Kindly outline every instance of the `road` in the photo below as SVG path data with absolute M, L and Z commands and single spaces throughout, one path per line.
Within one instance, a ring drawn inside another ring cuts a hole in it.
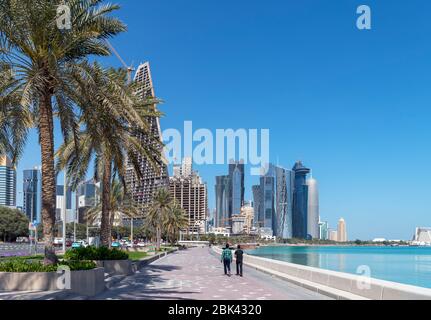
M 29 255 L 30 253 L 30 248 L 28 242 L 27 244 L 7 243 L 0 243 L 0 257 L 5 256 L 22 256 Z M 44 251 L 44 245 L 39 243 L 37 251 L 39 253 L 43 253 Z M 61 247 L 57 249 L 61 251 Z
M 223 267 L 218 258 L 212 255 L 208 248 L 196 248 L 175 253 L 157 261 L 132 276 L 126 278 L 95 298 L 97 300 L 320 300 L 329 298 L 322 295 L 273 277 L 245 266 L 243 278 L 235 276 L 229 277 L 224 275 Z

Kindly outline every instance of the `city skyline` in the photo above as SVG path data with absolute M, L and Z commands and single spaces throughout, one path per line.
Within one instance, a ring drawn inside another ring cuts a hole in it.
M 271 162 L 284 166 L 301 159 L 319 173 L 320 213 L 334 227 L 341 215 L 349 222 L 349 234 L 352 238 L 369 239 L 377 237 L 409 239 L 415 227 L 429 225 L 429 209 L 425 200 L 412 202 L 404 200 L 395 204 L 393 199 L 426 199 L 430 191 L 426 183 L 431 177 L 427 165 L 431 159 L 431 154 L 423 148 L 430 137 L 427 120 L 429 114 L 427 103 L 431 98 L 427 88 L 431 49 L 427 39 L 430 29 L 426 12 L 431 8 L 431 4 L 423 3 L 420 11 L 412 4 L 404 4 L 402 9 L 373 2 L 372 6 L 375 13 L 386 12 L 374 20 L 373 30 L 366 33 L 356 30 L 355 10 L 358 4 L 353 1 L 320 4 L 308 1 L 266 7 L 251 0 L 244 15 L 242 5 L 229 3 L 230 11 L 221 10 L 223 4 L 200 4 L 199 16 L 194 16 L 196 1 L 188 11 L 179 4 L 148 3 L 146 9 L 154 13 L 144 21 L 138 17 L 144 4 L 119 1 L 123 8 L 120 14 L 129 26 L 129 34 L 115 39 L 113 44 L 127 62 L 147 60 L 151 62 L 158 95 L 166 101 L 160 108 L 168 115 L 160 120 L 162 128 L 181 128 L 184 121 L 193 120 L 196 127 L 215 128 L 269 128 L 271 132 Z M 37 136 L 31 131 L 25 154 L 17 169 L 17 187 L 21 192 L 22 170 L 40 164 Z M 224 166 L 196 166 L 205 181 L 212 185 L 214 177 L 225 172 Z M 424 169 L 419 181 L 401 168 L 412 162 Z M 251 186 L 258 183 L 258 176 L 247 179 L 245 199 L 252 199 Z M 406 190 L 396 187 L 400 181 L 416 187 Z M 214 195 L 210 187 L 209 205 L 212 210 L 215 206 Z M 113 65 L 120 66 L 115 56 L 105 60 Z M 163 23 L 167 16 L 175 28 L 167 28 Z M 151 29 L 145 36 L 148 41 L 142 41 L 142 28 Z M 299 109 L 304 121 L 295 121 Z M 188 21 L 198 23 L 202 28 L 193 28 Z M 398 22 L 408 18 L 408 28 Z M 275 48 L 270 52 L 262 49 L 267 46 Z M 56 125 L 56 138 L 62 133 Z

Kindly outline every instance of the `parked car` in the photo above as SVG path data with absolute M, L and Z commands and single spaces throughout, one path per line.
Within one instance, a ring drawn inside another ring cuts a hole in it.
M 53 242 L 54 246 L 61 246 L 63 243 L 63 238 L 57 237 L 55 237 Z
M 71 244 L 72 248 L 75 248 L 88 247 L 88 243 L 87 242 L 83 240 L 78 240 L 80 241 L 73 242 L 72 246 Z
M 66 240 L 66 247 L 71 247 L 73 243 L 74 242 L 70 240 Z
M 146 247 L 146 243 L 142 242 L 139 242 L 135 245 L 138 247 L 142 247 L 140 248 L 145 247 Z
M 16 243 L 29 243 L 29 238 L 27 237 L 19 237 L 16 239 Z
M 111 247 L 114 248 L 121 248 L 122 246 L 120 242 L 116 241 L 114 241 L 113 243 L 112 241 Z

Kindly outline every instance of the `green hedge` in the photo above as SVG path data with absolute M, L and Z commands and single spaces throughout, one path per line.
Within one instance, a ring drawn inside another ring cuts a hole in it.
M 126 252 L 116 249 L 110 249 L 106 247 L 94 248 L 96 247 L 86 247 L 88 248 L 81 247 L 83 248 L 78 248 L 67 251 L 64 257 L 67 260 L 75 261 L 90 260 L 94 261 L 117 260 L 127 260 L 130 258 Z
M 69 267 L 71 271 L 84 270 L 90 270 L 96 268 L 96 264 L 92 261 L 64 261 L 57 264 L 44 266 L 41 262 L 29 262 L 24 260 L 18 259 L 12 259 L 4 262 L 0 262 L 0 272 L 56 272 L 59 266 L 65 266 Z

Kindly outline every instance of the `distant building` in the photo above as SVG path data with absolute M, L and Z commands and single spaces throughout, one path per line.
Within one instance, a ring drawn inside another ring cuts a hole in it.
M 252 230 L 254 224 L 253 219 L 254 221 L 254 209 L 251 204 L 252 203 L 245 203 L 245 204 L 241 209 L 241 215 L 245 217 L 244 231 L 246 234 L 250 234 Z
M 89 180 L 80 184 L 77 189 L 76 194 L 76 200 L 78 211 L 78 222 L 82 224 L 87 224 L 87 219 L 86 215 L 88 210 L 97 205 L 98 205 L 100 196 L 99 197 L 97 184 L 95 184 L 93 180 Z
M 293 237 L 295 238 L 304 239 L 308 238 L 308 193 L 307 176 L 310 172 L 310 169 L 306 168 L 300 160 L 294 165 L 293 170 L 295 174 L 295 178 L 293 200 Z
M 246 220 L 246 216 L 242 215 L 236 215 L 232 216 L 232 234 L 243 234 L 244 232 Z
M 229 212 L 229 196 L 231 185 L 229 176 L 217 176 L 216 179 L 215 191 L 216 197 L 216 203 L 215 226 L 217 228 L 231 228 Z
M 415 231 L 414 239 L 413 241 L 421 243 L 431 243 L 431 228 L 423 227 L 417 227 Z
M 169 188 L 172 199 L 174 200 L 185 210 L 188 221 L 188 227 L 186 231 L 187 233 L 196 234 L 204 234 L 206 231 L 207 214 L 208 210 L 207 193 L 207 185 L 203 183 L 197 172 L 193 172 L 192 169 L 191 158 L 185 158 L 183 165 L 184 170 L 181 170 L 180 175 L 169 178 Z
M 330 230 L 329 233 L 329 240 L 332 241 L 338 241 L 338 231 L 336 230 Z
M 233 215 L 239 215 L 241 212 L 241 208 L 244 203 L 244 195 L 245 191 L 244 184 L 244 161 L 235 161 L 231 160 L 229 164 L 229 175 L 217 176 L 216 179 L 215 191 L 216 195 L 216 208 L 215 227 L 223 227 L 232 230 L 232 221 Z
M 41 170 L 38 166 L 33 169 L 25 170 L 23 172 L 23 209 L 24 213 L 30 221 L 34 221 L 41 222 L 41 194 L 42 196 L 41 188 L 42 184 L 41 177 Z
M 328 222 L 321 221 L 320 223 L 319 221 L 319 239 L 322 240 L 329 240 L 329 227 Z
M 16 170 L 9 157 L 0 155 L 0 206 L 11 207 L 16 207 Z
M 308 196 L 307 229 L 308 237 L 314 239 L 319 239 L 320 236 L 319 231 L 319 199 L 318 184 L 315 179 L 312 178 L 307 180 L 308 190 Z
M 345 219 L 341 218 L 338 223 L 338 231 L 337 238 L 338 242 L 346 242 L 348 241 L 347 234 Z
M 383 238 L 376 238 L 371 241 L 374 243 L 382 243 L 387 241 L 387 239 Z
M 256 185 L 252 187 L 253 198 L 254 216 L 254 226 L 258 228 L 260 227 L 264 227 L 264 220 L 262 206 L 262 196 L 261 187 L 260 185 Z
M 62 185 L 57 185 L 56 188 L 56 221 L 58 222 L 62 221 L 63 217 L 62 217 L 64 202 L 64 186 Z M 74 221 L 74 213 L 72 210 L 72 191 L 69 186 L 67 191 L 66 204 L 66 223 L 70 223 Z

